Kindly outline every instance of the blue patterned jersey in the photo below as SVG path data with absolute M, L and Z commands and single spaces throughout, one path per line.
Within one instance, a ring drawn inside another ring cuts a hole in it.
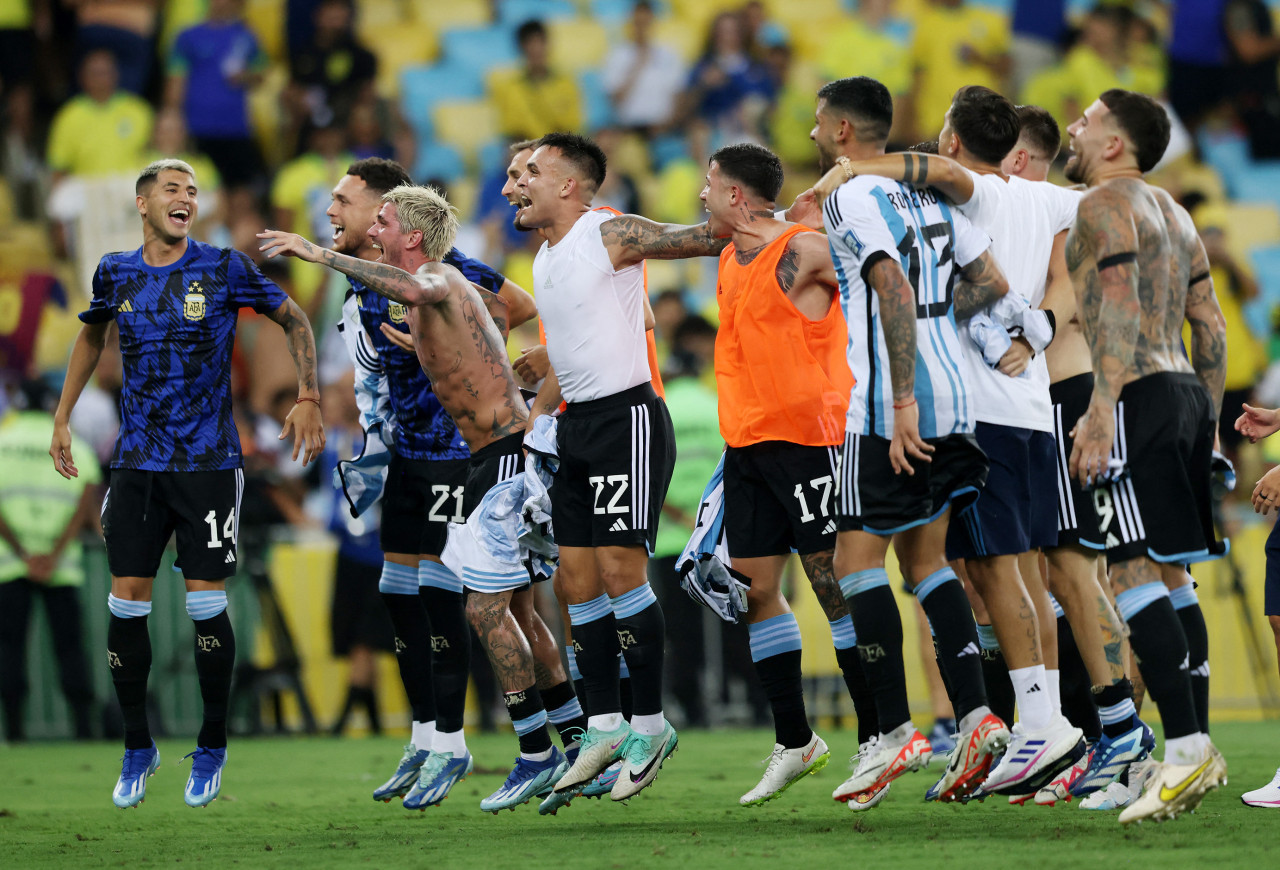
M 275 310 L 289 298 L 241 253 L 189 240 L 186 254 L 175 264 L 157 268 L 146 265 L 141 250 L 104 255 L 93 276 L 93 296 L 89 309 L 78 316 L 91 325 L 116 320 L 123 363 L 120 430 L 110 464 L 112 468 L 183 472 L 242 468 L 241 447 L 232 414 L 230 364 L 239 308 L 250 307 L 263 313 Z
M 417 460 L 469 459 L 470 453 L 455 424 L 434 395 L 430 380 L 422 369 L 416 354 L 402 349 L 384 336 L 379 328 L 382 323 L 389 323 L 398 331 L 409 333 L 405 306 L 391 301 L 353 279 L 350 283 L 357 297 L 361 322 L 373 342 L 384 370 L 391 406 L 396 418 L 395 449 L 398 455 Z M 506 278 L 486 264 L 468 257 L 454 248 L 442 260 L 460 270 L 467 279 L 493 293 L 498 293 Z

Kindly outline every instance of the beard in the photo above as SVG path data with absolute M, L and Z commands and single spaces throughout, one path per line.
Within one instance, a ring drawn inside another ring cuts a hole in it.
M 1064 176 L 1070 181 L 1075 184 L 1079 184 L 1086 183 L 1086 175 L 1080 155 L 1076 154 L 1069 158 L 1064 168 Z

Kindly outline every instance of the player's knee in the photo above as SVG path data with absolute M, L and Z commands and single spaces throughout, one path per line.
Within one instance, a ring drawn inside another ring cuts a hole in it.
M 753 612 L 762 609 L 770 609 L 784 606 L 785 601 L 779 587 L 762 584 L 753 584 L 747 591 L 746 596 L 749 608 Z
M 505 615 L 506 608 L 500 596 L 472 591 L 466 598 L 465 612 L 468 623 L 483 637 L 484 629 L 491 626 Z

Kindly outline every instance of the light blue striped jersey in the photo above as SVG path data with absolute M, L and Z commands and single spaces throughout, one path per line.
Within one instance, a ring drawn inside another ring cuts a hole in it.
M 917 296 L 917 347 L 914 390 L 919 406 L 919 433 L 924 439 L 974 431 L 974 408 L 964 380 L 965 366 L 953 308 L 953 289 L 960 268 L 978 258 L 990 245 L 990 238 L 949 206 L 930 188 L 917 188 L 878 176 L 860 176 L 842 185 L 824 204 L 824 216 L 832 257 L 840 281 L 841 301 L 849 331 L 847 358 L 855 380 L 846 422 L 848 433 L 893 437 L 893 395 L 888 354 L 879 313 L 879 297 L 866 281 L 872 266 L 887 256 L 900 264 Z

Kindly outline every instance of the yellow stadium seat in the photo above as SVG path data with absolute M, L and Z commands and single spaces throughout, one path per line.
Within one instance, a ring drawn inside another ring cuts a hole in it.
M 654 40 L 671 48 L 686 62 L 691 63 L 698 59 L 702 51 L 705 38 L 705 27 L 692 27 L 687 22 L 671 17 L 656 22 L 654 29 Z
M 670 6 L 673 14 L 668 20 L 675 20 L 679 22 L 679 26 L 690 29 L 700 46 L 706 36 L 709 23 L 721 12 L 739 10 L 744 4 L 743 0 L 671 0 Z
M 273 61 L 283 61 L 287 59 L 286 33 L 283 24 L 285 17 L 285 0 L 247 0 L 245 7 L 245 21 L 257 37 L 264 53 Z
M 789 25 L 792 21 L 817 20 L 844 16 L 845 12 L 841 0 L 766 0 L 765 5 L 769 15 Z
M 433 127 L 437 141 L 453 146 L 465 154 L 469 163 L 474 164 L 479 148 L 499 134 L 496 113 L 491 104 L 483 100 L 442 101 L 431 110 Z
M 7 228 L 15 221 L 15 212 L 13 196 L 9 185 L 4 179 L 0 179 L 0 228 Z
M 1227 243 L 1233 254 L 1242 262 L 1247 262 L 1247 252 L 1254 248 L 1280 244 L 1280 213 L 1272 204 L 1239 202 L 1225 203 Z
M 439 30 L 457 27 L 479 27 L 490 23 L 489 3 L 478 0 L 419 0 L 410 3 L 418 21 Z
M 464 223 L 470 221 L 476 208 L 479 191 L 478 181 L 471 177 L 465 177 L 452 181 L 448 184 L 447 195 L 449 201 L 457 210 L 459 217 Z
M 436 31 L 423 24 L 402 22 L 396 26 L 386 28 L 376 40 L 366 40 L 366 44 L 378 57 L 377 91 L 380 96 L 389 100 L 395 100 L 400 94 L 399 75 L 406 67 L 429 63 L 436 58 L 438 48 Z
M 561 71 L 575 73 L 585 70 L 599 68 L 605 60 L 611 42 L 605 28 L 599 22 L 583 19 L 566 19 L 549 21 L 552 66 Z

